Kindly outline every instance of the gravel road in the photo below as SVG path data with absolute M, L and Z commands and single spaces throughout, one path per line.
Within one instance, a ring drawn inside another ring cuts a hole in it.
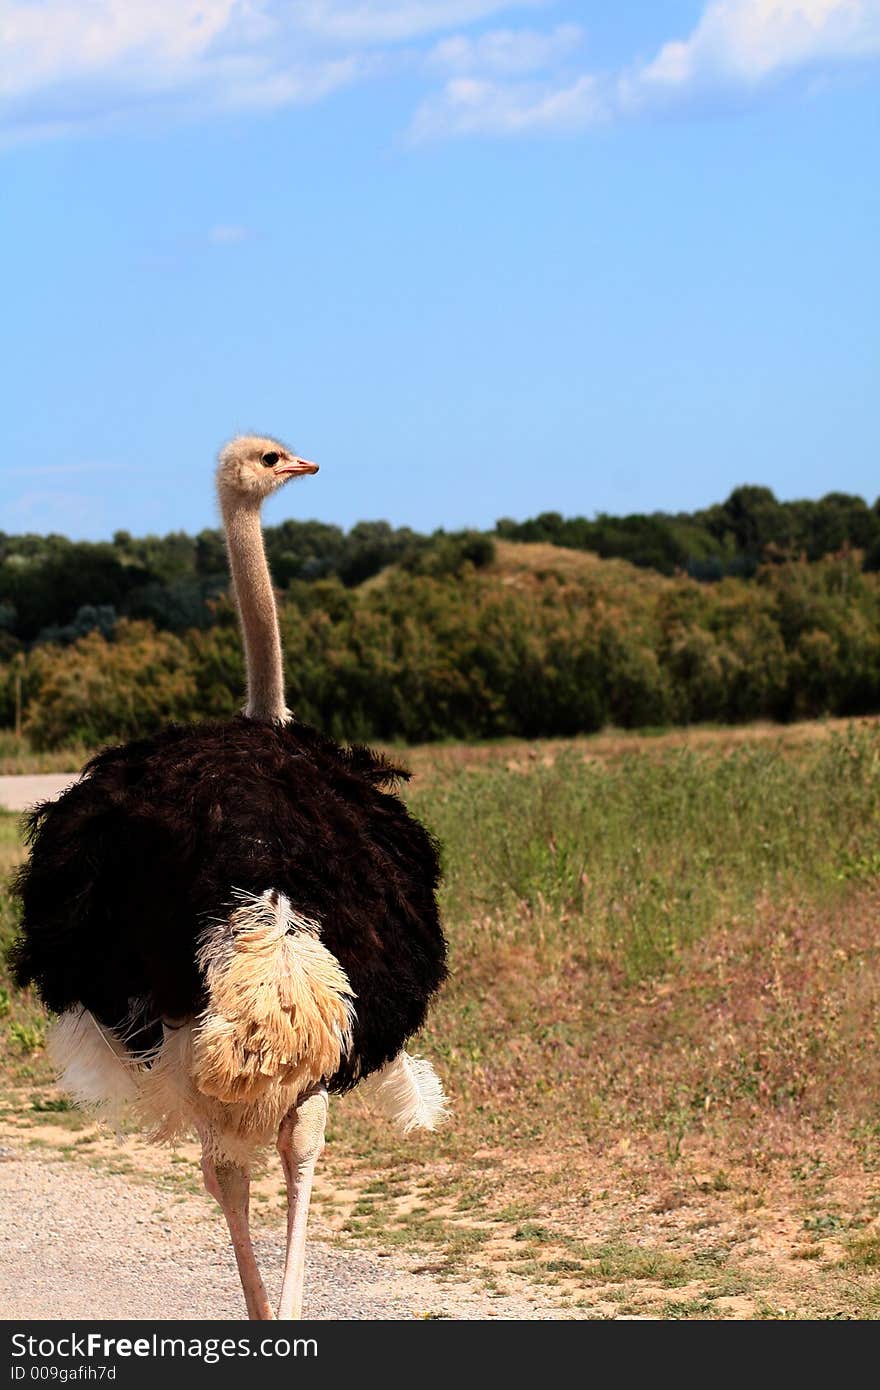
M 97 1171 L 81 1163 L 35 1156 L 22 1150 L 0 1149 L 0 1319 L 240 1319 L 244 1312 L 234 1261 L 220 1214 L 204 1200 Z M 491 1296 L 474 1285 L 441 1281 L 416 1269 L 418 1260 L 356 1252 L 313 1239 L 309 1246 L 304 1317 L 320 1319 L 408 1319 L 428 1316 L 461 1319 L 534 1319 L 548 1316 L 536 1299 Z M 280 1230 L 257 1228 L 255 1246 L 270 1293 L 279 1285 L 283 1254 Z
M 41 774 L 0 776 L 0 809 L 11 811 L 23 811 L 38 802 L 56 797 L 78 777 L 77 772 L 66 774 Z

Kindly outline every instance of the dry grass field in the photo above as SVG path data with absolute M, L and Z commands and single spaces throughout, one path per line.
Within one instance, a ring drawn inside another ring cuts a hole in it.
M 368 1116 L 356 1095 L 335 1105 L 316 1198 L 319 1217 L 346 1243 L 418 1251 L 426 1269 L 451 1278 L 468 1274 L 500 1294 L 533 1284 L 558 1317 L 771 1318 L 872 1318 L 880 1314 L 880 1071 L 876 1028 L 880 996 L 880 727 L 868 722 L 692 731 L 644 736 L 611 733 L 569 741 L 411 749 L 411 802 L 445 844 L 444 908 L 452 947 L 453 977 L 420 1044 L 444 1075 L 454 1104 L 454 1122 L 436 1135 L 401 1140 Z M 183 1189 L 198 1186 L 192 1150 L 169 1157 L 136 1138 L 122 1144 L 68 1106 L 53 1088 L 42 1045 L 45 1021 L 37 1002 L 6 987 L 0 998 L 3 1055 L 0 1131 L 66 1158 Z M 277 1220 L 282 1204 L 280 1175 L 272 1169 L 258 1183 L 258 1211 Z M 0 818 L 0 855 L 7 870 L 21 853 L 15 819 Z M 12 932 L 15 912 L 4 899 L 3 931 Z

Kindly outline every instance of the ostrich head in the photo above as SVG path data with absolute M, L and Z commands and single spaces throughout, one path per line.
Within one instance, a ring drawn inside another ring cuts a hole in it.
M 237 436 L 220 451 L 217 475 L 218 489 L 223 500 L 256 503 L 258 504 L 292 478 L 318 472 L 318 465 L 296 455 L 280 443 L 270 438 L 255 436 Z

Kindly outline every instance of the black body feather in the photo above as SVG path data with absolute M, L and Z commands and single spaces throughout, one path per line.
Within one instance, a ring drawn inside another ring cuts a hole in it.
M 436 904 L 439 867 L 436 844 L 392 789 L 407 774 L 364 747 L 342 748 L 303 723 L 276 726 L 240 718 L 230 722 L 170 727 L 153 737 L 104 750 L 87 765 L 83 779 L 30 817 L 31 854 L 16 883 L 23 905 L 23 928 L 13 951 L 13 970 L 19 985 L 34 984 L 49 1008 L 59 1012 L 80 1004 L 127 1038 L 131 1051 L 140 1052 L 161 1040 L 161 1022 L 191 1018 L 205 1006 L 204 984 L 195 961 L 199 938 L 207 923 L 227 917 L 234 907 L 233 890 L 281 890 L 299 913 L 319 920 L 322 940 L 344 967 L 355 993 L 357 1017 L 352 1053 L 328 1084 L 341 1091 L 392 1059 L 424 1021 L 429 1001 L 446 976 L 446 949 Z

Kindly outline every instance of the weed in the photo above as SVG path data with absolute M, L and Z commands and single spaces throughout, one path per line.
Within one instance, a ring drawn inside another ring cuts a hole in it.
M 880 1269 L 880 1235 L 872 1233 L 858 1236 L 848 1243 L 842 1263 L 860 1268 L 874 1270 Z
M 14 1021 L 10 1023 L 8 1031 L 13 1040 L 17 1043 L 22 1051 L 26 1053 L 32 1053 L 42 1048 L 45 1040 L 45 1029 L 40 1023 L 28 1024 Z
M 32 1098 L 31 1109 L 39 1113 L 65 1113 L 76 1109 L 74 1102 L 65 1096 L 40 1096 Z

